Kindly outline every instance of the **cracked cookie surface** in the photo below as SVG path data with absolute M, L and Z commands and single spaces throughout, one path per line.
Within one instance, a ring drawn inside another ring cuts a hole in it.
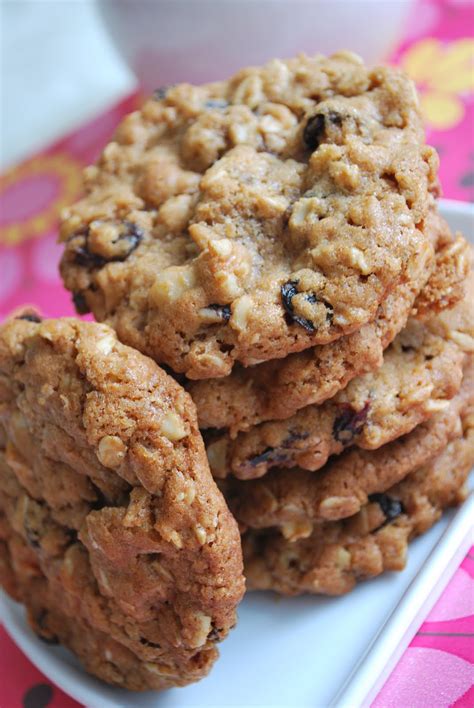
M 437 157 L 425 144 L 415 87 L 407 77 L 392 68 L 367 69 L 358 57 L 344 51 L 329 58 L 301 56 L 287 61 L 274 60 L 263 67 L 244 69 L 228 81 L 201 86 L 177 85 L 161 92 L 124 120 L 96 166 L 85 172 L 86 197 L 64 214 L 61 231 L 65 249 L 60 269 L 80 311 L 91 310 L 97 319 L 113 325 L 120 339 L 193 379 L 228 375 L 236 361 L 247 365 L 336 340 L 373 320 L 381 303 L 391 291 L 395 300 L 420 253 L 430 248 L 422 227 L 437 190 Z
M 238 528 L 211 476 L 196 421 L 195 408 L 188 394 L 149 358 L 118 342 L 114 331 L 104 325 L 67 320 L 44 320 L 28 315 L 5 324 L 0 331 L 0 461 L 1 509 L 9 557 L 3 572 L 6 589 L 13 588 L 28 607 L 33 625 L 47 635 L 55 634 L 84 659 L 87 669 L 109 681 L 136 690 L 184 685 L 206 675 L 217 655 L 216 642 L 224 638 L 236 620 L 235 610 L 243 592 L 242 560 Z

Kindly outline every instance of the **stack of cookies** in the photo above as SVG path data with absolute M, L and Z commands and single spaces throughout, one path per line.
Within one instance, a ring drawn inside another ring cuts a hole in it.
M 466 477 L 474 459 L 474 330 L 469 246 L 460 234 L 453 235 L 437 211 L 437 153 L 426 144 L 415 89 L 404 75 L 390 68 L 369 69 L 352 53 L 342 52 L 329 58 L 304 56 L 243 70 L 230 80 L 197 87 L 184 84 L 163 89 L 123 121 L 96 166 L 85 170 L 85 197 L 65 212 L 60 233 L 65 246 L 60 270 L 80 315 L 91 312 L 102 325 L 71 320 L 39 322 L 31 312 L 5 326 L 0 341 L 4 441 L 1 466 L 5 586 L 28 606 L 36 630 L 45 637 L 54 636 L 78 652 L 88 669 L 111 682 L 133 688 L 180 686 L 207 673 L 216 655 L 215 642 L 227 635 L 243 590 L 241 547 L 248 587 L 285 593 L 345 593 L 359 580 L 404 567 L 408 540 L 429 528 L 446 508 L 462 501 Z

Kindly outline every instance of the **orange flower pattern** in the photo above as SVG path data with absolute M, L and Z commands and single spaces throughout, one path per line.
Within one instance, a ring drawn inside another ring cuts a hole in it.
M 8 171 L 0 179 L 0 198 L 2 205 L 0 220 L 0 244 L 9 245 L 16 245 L 29 238 L 40 236 L 55 225 L 61 209 L 77 197 L 81 188 L 81 164 L 64 152 L 52 155 L 39 155 Z

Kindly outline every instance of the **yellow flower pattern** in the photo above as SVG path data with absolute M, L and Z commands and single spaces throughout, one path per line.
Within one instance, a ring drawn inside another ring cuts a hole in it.
M 465 111 L 462 94 L 474 91 L 474 39 L 465 38 L 446 43 L 434 38 L 426 38 L 412 45 L 402 57 L 401 65 L 416 83 L 420 94 L 421 106 L 426 120 L 433 129 L 440 130 L 450 129 L 462 121 Z

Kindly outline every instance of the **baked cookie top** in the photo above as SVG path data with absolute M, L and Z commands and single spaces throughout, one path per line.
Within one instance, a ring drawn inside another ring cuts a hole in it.
M 303 56 L 243 70 L 228 81 L 201 86 L 183 84 L 164 89 L 123 121 L 98 163 L 85 171 L 85 197 L 63 215 L 61 235 L 65 248 L 60 271 L 80 313 L 90 309 L 97 319 L 112 324 L 121 340 L 193 379 L 227 376 L 235 361 L 248 365 L 335 340 L 373 319 L 382 300 L 409 275 L 413 259 L 429 246 L 422 227 L 436 187 L 437 155 L 425 145 L 416 92 L 408 77 L 393 68 L 367 69 L 357 56 L 344 51 L 329 58 Z
M 188 683 L 207 673 L 217 655 L 215 643 L 224 638 L 237 619 L 235 610 L 243 592 L 242 560 L 238 528 L 210 474 L 193 404 L 188 394 L 152 360 L 118 342 L 114 331 L 104 325 L 67 319 L 39 321 L 31 314 L 7 323 L 0 329 L 0 421 L 1 425 L 0 504 L 9 524 L 29 546 L 43 575 L 53 588 L 59 612 L 104 634 L 128 649 L 142 665 L 142 688 L 160 688 Z M 128 687 L 128 677 L 117 672 L 117 683 Z
M 453 235 L 447 224 L 434 210 L 425 221 L 424 227 L 429 234 L 435 249 L 434 258 L 427 259 L 420 254 L 418 268 L 414 268 L 402 287 L 390 292 L 379 307 L 375 319 L 354 332 L 328 344 L 310 348 L 302 352 L 290 354 L 284 359 L 276 359 L 246 368 L 237 365 L 229 376 L 217 379 L 189 382 L 187 388 L 196 404 L 200 428 L 226 428 L 232 436 L 266 420 L 285 420 L 305 406 L 322 403 L 347 385 L 354 377 L 376 369 L 382 364 L 384 350 L 405 325 L 411 313 L 420 318 L 433 317 L 437 312 L 454 306 L 464 295 L 470 267 L 470 246 L 460 234 Z M 423 272 L 426 278 L 422 291 L 418 292 L 422 282 Z
M 440 517 L 443 509 L 461 503 L 467 494 L 464 485 L 474 460 L 473 406 L 464 416 L 462 436 L 450 443 L 436 458 L 412 472 L 408 477 L 385 493 L 372 495 L 360 512 L 343 521 L 322 523 L 310 537 L 291 542 L 272 530 L 262 533 L 248 532 L 243 538 L 245 569 L 250 589 L 273 590 L 290 596 L 305 592 L 339 595 L 350 591 L 358 581 L 376 576 L 385 571 L 399 571 L 405 567 L 408 541 L 429 529 Z

